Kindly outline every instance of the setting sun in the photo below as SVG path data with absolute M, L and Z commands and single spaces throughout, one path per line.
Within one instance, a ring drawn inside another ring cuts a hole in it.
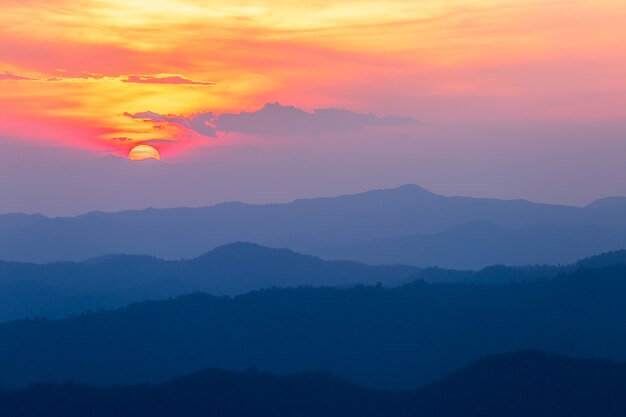
M 132 160 L 137 161 L 149 159 L 153 159 L 160 160 L 161 158 L 159 152 L 153 147 L 149 145 L 142 144 L 135 147 L 128 153 L 128 158 Z

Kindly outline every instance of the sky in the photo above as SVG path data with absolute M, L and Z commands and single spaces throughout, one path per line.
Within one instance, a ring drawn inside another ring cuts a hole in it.
M 148 207 L 201 206 L 234 199 L 259 203 L 355 192 L 415 182 L 438 193 L 528 199 L 553 203 L 583 205 L 603 196 L 626 195 L 626 58 L 626 2 L 622 0 L 473 0 L 317 1 L 247 0 L 234 1 L 158 0 L 3 0 L 0 30 L 0 211 L 71 215 L 93 210 L 117 210 Z M 130 160 L 127 155 L 137 145 L 150 145 L 161 160 Z

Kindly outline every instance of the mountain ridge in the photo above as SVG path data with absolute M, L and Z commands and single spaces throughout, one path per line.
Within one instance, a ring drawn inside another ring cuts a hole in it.
M 580 359 L 537 351 L 520 351 L 489 356 L 469 363 L 440 380 L 414 391 L 392 392 L 368 389 L 324 372 L 305 372 L 280 376 L 251 369 L 235 372 L 214 368 L 202 370 L 155 385 L 151 384 L 98 387 L 68 382 L 62 385 L 40 384 L 18 390 L 0 390 L 0 406 L 5 417 L 37 417 L 44 415 L 55 417 L 170 417 L 175 415 L 196 416 L 217 415 L 224 417 L 260 417 L 270 415 L 311 417 L 323 415 L 329 417 L 352 416 L 375 417 L 398 416 L 449 417 L 462 415 L 469 417 L 516 417 L 527 416 L 548 417 L 617 416 L 626 408 L 626 364 L 596 359 Z
M 0 321 L 39 316 L 59 318 L 80 313 L 89 309 L 116 308 L 146 299 L 162 299 L 199 291 L 207 292 L 217 295 L 235 295 L 263 288 L 331 285 L 336 286 L 347 286 L 359 284 L 373 284 L 396 285 L 406 281 L 417 272 L 418 268 L 400 265 L 374 266 L 348 261 L 326 261 L 313 256 L 299 254 L 287 249 L 268 248 L 256 244 L 239 242 L 219 247 L 198 257 L 179 261 L 166 260 L 144 255 L 105 255 L 80 262 L 56 262 L 45 264 L 0 261 Z
M 626 290 L 626 264 L 597 269 L 584 268 L 552 278 L 495 285 L 461 283 L 434 284 L 418 281 L 395 288 L 373 286 L 264 289 L 233 297 L 220 297 L 199 293 L 166 300 L 142 302 L 112 311 L 98 311 L 60 320 L 23 320 L 0 324 L 0 386 L 22 386 L 38 381 L 62 381 L 68 379 L 96 384 L 157 382 L 207 367 L 241 370 L 252 366 L 279 374 L 308 370 L 324 370 L 366 386 L 385 389 L 412 389 L 442 377 L 467 362 L 494 353 L 527 349 L 536 349 L 576 356 L 590 356 L 626 361 L 626 337 L 621 330 L 626 326 L 626 306 L 623 301 Z
M 444 267 L 454 269 L 481 269 L 492 265 L 501 264 L 511 266 L 520 266 L 538 264 L 570 264 L 582 258 L 595 255 L 589 252 L 591 247 L 597 253 L 626 248 L 626 230 L 616 230 L 590 225 L 565 226 L 557 225 L 532 225 L 516 229 L 503 227 L 494 223 L 482 220 L 476 220 L 471 222 L 458 224 L 438 233 L 421 233 L 338 244 L 313 250 L 314 254 L 324 259 L 342 259 L 373 264 L 387 264 L 396 263 L 421 267 Z
M 333 197 L 294 200 L 288 203 L 257 205 L 241 203 L 226 203 L 200 208 L 151 209 L 108 213 L 99 212 L 73 217 L 48 218 L 44 217 L 20 218 L 0 216 L 0 259 L 12 261 L 44 262 L 55 261 L 80 261 L 110 253 L 144 254 L 166 259 L 178 259 L 198 256 L 214 248 L 237 241 L 247 241 L 267 246 L 284 247 L 306 254 L 319 255 L 340 245 L 366 242 L 379 239 L 398 239 L 407 234 L 439 234 L 438 239 L 444 239 L 447 231 L 460 225 L 482 222 L 513 230 L 547 225 L 564 228 L 569 235 L 559 240 L 553 238 L 549 250 L 563 253 L 552 260 L 539 257 L 517 261 L 526 264 L 560 261 L 567 252 L 564 248 L 568 241 L 590 241 L 589 248 L 569 256 L 581 257 L 624 247 L 622 239 L 626 239 L 626 206 L 616 205 L 601 209 L 535 203 L 524 200 L 505 200 L 482 198 L 441 196 L 416 185 L 406 185 L 392 189 L 384 189 Z M 436 265 L 441 267 L 464 266 L 455 257 L 459 255 L 450 251 L 446 259 L 424 259 L 413 265 L 423 267 Z M 583 226 L 605 229 L 616 236 L 613 240 L 600 238 L 598 233 L 581 231 Z M 384 253 L 392 263 L 408 263 L 393 257 L 394 250 Z M 519 239 L 513 242 L 530 251 L 529 243 Z M 330 258 L 346 258 L 338 252 L 323 255 Z M 481 249 L 477 242 L 467 242 L 466 247 Z M 402 251 L 418 251 L 407 242 Z M 372 257 L 358 260 L 369 263 L 380 263 Z M 509 263 L 504 259 L 490 259 L 488 263 Z M 479 238 L 482 232 L 477 229 L 470 238 Z M 480 253 L 483 257 L 490 252 L 487 248 Z
M 626 263 L 626 250 L 606 253 L 565 265 L 536 265 L 517 267 L 494 265 L 477 270 L 451 270 L 439 268 L 419 268 L 403 265 L 372 265 L 342 260 L 331 261 L 308 255 L 299 254 L 289 249 L 270 248 L 251 243 L 235 242 L 215 249 L 195 258 L 172 261 L 144 255 L 105 255 L 80 262 L 56 262 L 45 264 L 0 261 L 0 322 L 32 317 L 60 318 L 75 315 L 90 310 L 119 308 L 134 302 L 164 299 L 199 291 L 232 296 L 270 287 L 329 286 L 344 287 L 381 284 L 386 287 L 395 287 L 418 279 L 433 283 L 466 283 L 503 284 L 555 277 L 561 273 L 572 272 L 582 266 L 600 267 Z

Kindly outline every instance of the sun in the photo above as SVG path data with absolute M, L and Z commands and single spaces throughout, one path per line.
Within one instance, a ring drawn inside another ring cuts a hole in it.
M 137 161 L 149 159 L 153 159 L 160 160 L 161 157 L 158 151 L 153 147 L 149 145 L 142 144 L 134 147 L 128 154 L 128 158 L 131 160 Z

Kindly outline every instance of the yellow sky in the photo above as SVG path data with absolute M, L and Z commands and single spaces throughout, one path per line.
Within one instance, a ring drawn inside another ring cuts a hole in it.
M 514 0 L 277 1 L 261 0 L 220 2 L 187 0 L 180 1 L 4 0 L 0 20 L 0 73 L 8 72 L 1 84 L 5 92 L 0 99 L 1 123 L 10 134 L 28 137 L 45 135 L 73 146 L 121 146 L 111 138 L 128 137 L 133 143 L 162 138 L 151 126 L 123 115 L 148 110 L 164 114 L 253 110 L 268 101 L 278 100 L 307 109 L 322 106 L 408 115 L 420 118 L 419 103 L 441 97 L 466 100 L 475 97 L 504 97 L 530 104 L 541 98 L 548 104 L 560 97 L 623 91 L 626 62 L 621 50 L 626 42 L 626 4 L 624 0 L 592 0 L 554 1 Z M 580 108 L 528 109 L 530 113 L 599 116 L 581 103 Z M 607 102 L 607 114 L 618 114 L 622 100 Z M 127 82 L 134 76 L 151 77 L 152 82 Z

